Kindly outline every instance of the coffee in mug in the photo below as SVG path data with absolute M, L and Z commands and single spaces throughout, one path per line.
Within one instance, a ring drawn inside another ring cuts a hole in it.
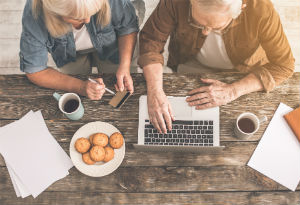
M 82 118 L 84 114 L 84 109 L 80 98 L 77 94 L 73 93 L 66 93 L 63 95 L 62 96 L 57 93 L 54 93 L 53 96 L 58 102 L 58 106 L 61 112 L 64 113 L 65 116 L 72 120 L 78 120 Z
M 245 112 L 245 113 L 240 114 L 235 123 L 234 132 L 235 136 L 239 138 L 245 139 L 251 136 L 257 132 L 260 126 L 263 122 L 267 121 L 267 117 L 265 115 L 264 117 L 260 119 L 254 114 L 249 112 Z

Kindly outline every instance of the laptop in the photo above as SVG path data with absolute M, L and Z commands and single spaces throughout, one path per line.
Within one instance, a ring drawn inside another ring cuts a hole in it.
M 202 153 L 217 152 L 222 150 L 225 146 L 220 146 L 219 125 L 219 107 L 216 107 L 203 110 L 196 110 L 195 107 L 190 107 L 186 101 L 186 97 L 177 97 L 169 96 L 167 97 L 171 105 L 175 119 L 172 123 L 172 130 L 167 132 L 167 134 L 160 134 L 152 125 L 149 120 L 147 104 L 147 95 L 142 95 L 139 99 L 139 116 L 138 139 L 138 143 L 133 145 L 137 149 L 143 151 L 188 152 Z

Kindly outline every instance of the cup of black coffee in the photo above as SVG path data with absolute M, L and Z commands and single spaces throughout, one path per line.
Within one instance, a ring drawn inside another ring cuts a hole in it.
M 77 94 L 73 93 L 66 93 L 63 95 L 62 96 L 57 93 L 54 93 L 53 96 L 58 102 L 59 109 L 65 114 L 65 116 L 72 120 L 77 120 L 81 119 L 84 113 L 84 109 L 80 98 Z
M 235 136 L 239 138 L 245 139 L 251 136 L 257 132 L 260 126 L 260 124 L 265 123 L 263 122 L 267 121 L 267 117 L 265 116 L 260 119 L 254 114 L 249 112 L 245 112 L 245 113 L 240 114 L 235 123 L 234 132 Z

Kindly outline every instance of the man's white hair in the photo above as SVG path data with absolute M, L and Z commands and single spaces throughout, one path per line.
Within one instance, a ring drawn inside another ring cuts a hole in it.
M 229 8 L 228 12 L 230 12 L 232 16 L 233 19 L 237 18 L 240 14 L 242 10 L 242 0 L 189 0 L 193 3 L 196 3 L 204 10 L 208 12 L 213 12 L 219 10 L 217 9 L 224 6 L 228 6 Z

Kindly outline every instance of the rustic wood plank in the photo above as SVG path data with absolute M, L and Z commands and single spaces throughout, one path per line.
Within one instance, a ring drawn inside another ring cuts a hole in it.
M 111 97 L 109 94 L 106 94 L 101 101 L 92 101 L 86 98 L 82 98 L 83 104 L 85 108 L 85 114 L 81 121 L 76 122 L 68 121 L 58 109 L 56 100 L 52 97 L 53 90 L 41 88 L 29 83 L 25 76 L 0 76 L 0 107 L 1 119 L 18 119 L 31 110 L 41 110 L 45 119 L 50 119 L 47 123 L 50 130 L 55 136 L 72 137 L 71 131 L 75 132 L 79 127 L 88 122 L 98 120 L 111 122 L 135 140 L 137 135 L 138 121 L 138 100 L 140 95 L 146 93 L 145 83 L 142 74 L 134 74 L 133 77 L 136 88 L 135 94 L 131 97 L 121 109 L 113 109 L 108 103 Z M 271 93 L 253 93 L 242 97 L 228 104 L 221 107 L 220 115 L 221 121 L 221 139 L 225 141 L 233 141 L 238 140 L 232 134 L 233 124 L 236 118 L 241 112 L 250 111 L 260 116 L 266 115 L 270 121 L 279 103 L 282 102 L 294 108 L 298 106 L 300 101 L 299 90 L 299 78 L 300 74 L 296 73 L 291 79 L 281 85 Z M 182 75 L 166 74 L 164 78 L 164 87 L 167 95 L 186 96 L 188 90 L 201 86 L 199 75 Z M 242 76 L 239 74 L 224 73 L 212 75 L 217 79 L 227 82 L 231 82 Z M 250 140 L 255 141 L 260 138 L 268 123 L 261 126 L 261 130 Z M 105 75 L 104 79 L 107 83 L 108 87 L 112 87 L 114 75 Z M 127 127 L 122 127 L 122 123 L 131 125 Z M 2 126 L 10 121 L 2 121 Z M 180 83 L 174 85 L 174 79 Z M 63 124 L 67 122 L 68 128 Z M 127 120 L 122 120 L 125 115 Z
M 257 145 L 257 142 L 224 142 L 221 144 L 225 146 L 225 148 L 221 153 L 205 154 L 206 153 L 200 154 L 186 153 L 184 154 L 180 153 L 168 152 L 164 153 L 150 152 L 140 152 L 134 149 L 132 144 L 137 142 L 130 142 L 126 136 L 126 152 L 125 157 L 121 166 L 123 167 L 134 166 L 150 166 L 148 167 L 157 166 L 210 166 L 208 167 L 217 166 L 223 166 L 227 165 L 234 166 L 242 166 L 246 165 Z M 65 151 L 69 154 L 69 142 L 59 143 Z M 0 154 L 0 167 L 5 165 L 3 158 L 2 158 Z
M 224 191 L 239 191 L 243 190 L 250 191 L 267 191 L 288 190 L 288 189 L 268 178 L 258 172 L 247 166 L 234 166 L 192 167 L 167 167 L 119 167 L 116 171 L 109 175 L 104 177 L 98 178 L 89 177 L 82 174 L 75 168 L 72 168 L 69 175 L 63 179 L 58 181 L 50 186 L 46 191 L 68 191 L 87 192 L 95 190 L 99 192 L 194 192 L 207 191 L 211 192 Z M 1 184 L 0 191 L 9 191 L 14 192 L 13 187 L 6 167 L 0 167 L 0 180 Z M 300 190 L 300 184 L 297 189 Z
M 24 199 L 17 198 L 13 192 L 8 192 L 6 191 L 1 193 L 0 204 L 11 205 L 35 204 L 39 205 L 54 204 L 69 204 L 71 200 L 73 205 L 107 204 L 124 204 L 139 205 L 143 204 L 151 205 L 155 204 L 166 205 L 170 204 L 191 205 L 197 204 L 216 205 L 259 205 L 263 204 L 268 205 L 280 204 L 284 205 L 300 204 L 300 195 L 299 191 L 295 192 L 288 192 L 284 191 L 276 192 L 216 192 L 200 193 L 202 192 L 194 193 L 107 193 L 97 192 L 97 189 L 89 192 L 51 192 L 47 191 L 43 193 L 35 199 L 32 197 L 28 197 Z

